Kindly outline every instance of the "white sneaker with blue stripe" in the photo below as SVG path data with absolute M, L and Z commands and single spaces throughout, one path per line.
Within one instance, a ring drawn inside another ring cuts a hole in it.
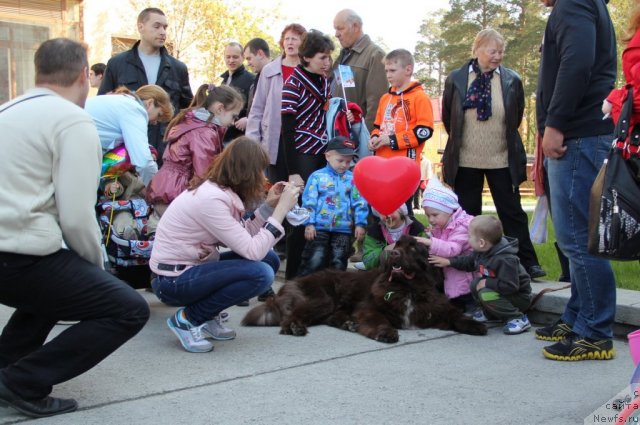
M 215 348 L 202 334 L 202 329 L 206 324 L 206 323 L 199 326 L 192 325 L 183 315 L 184 308 L 179 308 L 175 314 L 167 319 L 167 323 L 170 328 L 178 338 L 184 349 L 189 352 L 198 353 L 209 352 Z
M 523 315 L 521 318 L 513 319 L 507 322 L 503 329 L 503 333 L 510 335 L 519 334 L 524 332 L 531 328 L 531 325 L 526 315 Z

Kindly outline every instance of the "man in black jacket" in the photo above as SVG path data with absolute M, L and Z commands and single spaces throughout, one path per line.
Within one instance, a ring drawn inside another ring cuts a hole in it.
M 243 95 L 245 102 L 237 120 L 233 126 L 229 127 L 225 134 L 224 141 L 225 144 L 238 137 L 244 134 L 246 126 L 248 112 L 247 107 L 247 101 L 250 89 L 255 80 L 255 76 L 252 72 L 247 71 L 243 64 L 244 59 L 243 54 L 244 50 L 242 44 L 235 42 L 231 42 L 225 47 L 224 56 L 225 63 L 228 69 L 224 73 L 219 76 L 222 78 L 222 84 L 231 86 L 238 90 Z
M 615 354 L 612 342 L 612 325 L 614 321 L 616 302 L 615 278 L 608 261 L 589 255 L 587 250 L 589 197 L 591 187 L 613 140 L 613 124 L 611 118 L 603 119 L 601 107 L 603 101 L 614 86 L 616 75 L 616 44 L 614 30 L 606 5 L 607 0 L 541 0 L 546 6 L 553 7 L 544 34 L 537 95 L 537 112 L 538 130 L 543 136 L 542 148 L 546 157 L 551 196 L 552 216 L 558 244 L 570 261 L 571 297 L 560 320 L 554 325 L 538 329 L 535 336 L 539 339 L 558 342 L 543 349 L 544 356 L 554 360 L 574 361 L 589 359 L 611 359 Z
M 188 67 L 182 62 L 172 57 L 164 46 L 166 41 L 167 20 L 162 10 L 155 8 L 146 8 L 138 15 L 137 26 L 141 39 L 129 50 L 115 56 L 108 61 L 107 66 L 98 94 L 106 94 L 121 86 L 125 86 L 133 91 L 144 85 L 155 84 L 163 88 L 169 94 L 176 113 L 181 109 L 188 107 L 193 97 L 189 82 Z M 164 149 L 163 137 L 166 125 L 162 124 L 148 125 L 149 144 L 155 147 L 158 152 L 158 165 L 161 165 L 162 153 Z

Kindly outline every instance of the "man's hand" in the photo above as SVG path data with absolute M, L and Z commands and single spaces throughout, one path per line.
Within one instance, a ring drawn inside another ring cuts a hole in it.
M 546 127 L 543 138 L 542 146 L 544 155 L 549 158 L 554 159 L 559 159 L 565 154 L 567 147 L 563 145 L 564 141 L 564 137 L 563 133 L 556 129 L 552 127 Z

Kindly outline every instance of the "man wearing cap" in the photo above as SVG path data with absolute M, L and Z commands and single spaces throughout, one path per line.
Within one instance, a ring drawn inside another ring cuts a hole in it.
M 355 143 L 342 135 L 330 140 L 326 147 L 325 156 L 327 160 L 326 167 L 313 172 L 307 181 L 302 198 L 302 207 L 308 210 L 309 214 L 305 229 L 306 244 L 302 254 L 299 275 L 303 276 L 324 268 L 327 263 L 330 268 L 346 271 L 351 244 L 352 234 L 358 241 L 364 238 L 367 221 L 368 205 L 353 183 L 353 173 L 349 170 L 356 148 Z

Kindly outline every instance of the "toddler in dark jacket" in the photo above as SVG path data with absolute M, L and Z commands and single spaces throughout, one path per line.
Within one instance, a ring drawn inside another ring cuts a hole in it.
M 520 263 L 518 256 L 518 240 L 504 236 L 502 225 L 497 217 L 489 215 L 482 215 L 474 218 L 469 224 L 469 243 L 474 251 L 472 255 L 454 257 L 449 259 L 436 256 L 430 256 L 430 263 L 440 267 L 449 266 L 460 270 L 477 272 L 479 274 L 470 283 L 471 292 L 482 308 L 474 314 L 474 320 L 485 321 L 492 319 L 498 319 L 504 322 L 503 333 L 508 334 L 518 334 L 528 330 L 531 326 L 525 313 L 531 302 L 531 292 L 530 277 Z

